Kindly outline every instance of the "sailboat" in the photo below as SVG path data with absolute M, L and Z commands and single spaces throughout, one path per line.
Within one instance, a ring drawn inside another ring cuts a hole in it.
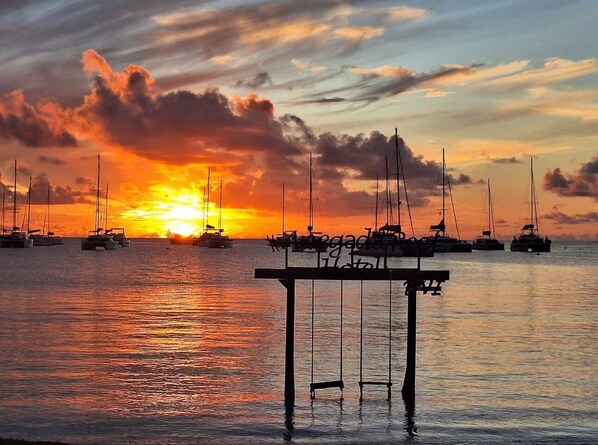
M 279 235 L 266 236 L 266 240 L 268 244 L 273 250 L 275 249 L 284 248 L 291 245 L 293 238 L 294 231 L 287 232 L 285 226 L 285 184 L 283 181 L 282 186 L 282 206 L 281 229 L 281 234 Z
M 126 235 L 124 227 L 114 227 L 109 229 L 104 232 L 113 238 L 117 243 L 119 247 L 130 247 L 130 239 Z M 108 183 L 106 184 L 105 203 L 105 212 L 104 225 L 108 226 Z
M 397 224 L 393 223 L 393 204 L 389 181 L 388 162 L 386 166 L 386 202 L 387 212 L 386 224 L 378 228 L 378 198 L 376 198 L 376 215 L 374 227 L 374 231 L 368 228 L 368 242 L 356 252 L 360 255 L 380 257 L 380 256 L 395 257 L 430 257 L 434 255 L 434 245 L 429 239 L 417 240 L 414 235 L 413 224 L 410 208 L 406 181 L 399 144 L 398 128 L 395 127 L 396 194 Z M 403 191 L 408 211 L 411 228 L 413 236 L 408 238 L 402 227 L 402 206 L 400 181 L 402 177 Z M 378 196 L 378 181 L 377 179 L 376 196 Z
M 448 236 L 446 232 L 445 218 L 446 208 L 445 202 L 446 194 L 446 186 L 448 181 L 449 193 L 457 234 L 458 238 L 459 236 L 459 233 L 450 184 L 446 172 L 445 152 L 443 148 L 442 153 L 442 208 L 441 210 L 442 218 L 438 225 L 430 225 L 430 230 L 434 235 L 434 249 L 436 253 L 468 253 L 472 252 L 472 244 L 461 239 Z
M 386 158 L 385 200 L 386 210 L 386 223 L 382 226 L 378 228 L 379 186 L 379 178 L 376 179 L 376 196 L 374 232 L 368 226 L 367 242 L 357 249 L 356 254 L 361 256 L 378 257 L 403 257 L 403 252 L 399 245 L 400 237 L 402 233 L 400 224 L 395 224 L 391 221 L 392 215 L 392 200 L 389 180 L 388 161 Z
M 232 248 L 233 240 L 228 236 L 222 234 L 223 230 L 222 227 L 222 196 L 223 192 L 222 181 L 221 179 L 220 184 L 219 214 L 218 229 L 208 241 L 208 248 Z
M 33 245 L 33 240 L 30 238 L 28 233 L 21 230 L 21 229 L 17 224 L 17 216 L 18 212 L 17 205 L 17 162 L 15 159 L 14 170 L 14 178 L 13 201 L 13 223 L 12 230 L 7 230 L 3 228 L 3 233 L 0 239 L 0 248 L 31 248 Z
M 547 237 L 543 238 L 539 236 L 538 222 L 537 205 L 535 193 L 533 166 L 533 157 L 530 160 L 530 216 L 529 223 L 524 225 L 521 230 L 519 237 L 515 236 L 513 238 L 510 245 L 510 250 L 520 252 L 550 252 L 551 240 Z
M 42 227 L 41 233 L 33 233 L 33 231 L 30 231 L 30 236 L 33 240 L 33 245 L 37 247 L 38 246 L 45 246 L 64 245 L 64 241 L 60 236 L 56 236 L 50 229 L 50 185 L 48 185 L 47 192 L 46 209 L 44 217 L 44 221 Z
M 108 233 L 102 233 L 103 228 L 100 225 L 100 167 L 100 154 L 98 154 L 97 161 L 97 176 L 96 197 L 95 220 L 95 229 L 89 232 L 88 236 L 81 239 L 81 250 L 95 250 L 98 248 L 102 248 L 105 250 L 116 250 L 118 247 L 118 242 Z
M 192 244 L 201 247 L 209 247 L 209 240 L 219 232 L 214 226 L 209 224 L 209 215 L 210 193 L 210 185 L 211 167 L 208 167 L 207 185 L 204 194 L 205 211 L 204 214 L 204 230 L 202 234 L 198 237 L 193 239 Z
M 492 204 L 490 182 L 490 178 L 487 181 L 488 218 L 488 228 L 482 232 L 482 236 L 478 236 L 473 243 L 472 248 L 476 250 L 504 250 L 504 243 L 500 242 L 496 239 L 492 237 L 492 233 L 496 233 L 494 220 L 494 216 Z
M 293 235 L 292 246 L 292 252 L 327 252 L 327 245 L 323 241 L 321 232 L 314 232 L 314 217 L 313 194 L 313 166 L 312 153 L 310 153 L 309 158 L 309 219 L 307 228 L 308 232 L 308 235 L 303 235 L 299 236 Z

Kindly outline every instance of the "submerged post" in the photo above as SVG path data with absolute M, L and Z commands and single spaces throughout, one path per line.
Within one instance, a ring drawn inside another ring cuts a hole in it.
M 285 406 L 290 407 L 294 406 L 295 400 L 295 387 L 294 364 L 294 348 L 295 342 L 294 338 L 295 324 L 295 279 L 281 279 L 280 282 L 284 285 L 287 290 L 286 313 L 286 333 L 285 356 L 285 385 L 284 392 Z
M 406 291 L 408 299 L 408 308 L 407 345 L 407 360 L 404 381 L 402 389 L 402 395 L 405 400 L 410 400 L 414 399 L 415 395 L 416 346 L 416 334 L 417 310 L 416 305 L 417 281 L 409 280 L 406 284 Z

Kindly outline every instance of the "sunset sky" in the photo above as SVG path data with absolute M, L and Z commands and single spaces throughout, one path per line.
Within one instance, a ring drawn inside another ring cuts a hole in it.
M 9 0 L 0 2 L 0 179 L 6 187 L 6 200 L 12 199 L 14 159 L 18 160 L 18 206 L 21 221 L 30 175 L 33 182 L 32 225 L 42 227 L 47 189 L 51 185 L 51 223 L 56 235 L 80 236 L 93 228 L 97 153 L 102 155 L 102 187 L 110 189 L 109 226 L 124 226 L 130 236 L 166 236 L 167 232 L 200 233 L 208 165 L 212 171 L 210 223 L 217 224 L 219 184 L 223 180 L 223 229 L 233 237 L 258 237 L 281 232 L 282 183 L 286 189 L 286 228 L 306 232 L 309 152 L 314 155 L 316 229 L 331 234 L 360 233 L 374 222 L 376 177 L 385 178 L 385 156 L 394 166 L 394 127 L 404 142 L 403 161 L 416 236 L 426 235 L 428 226 L 439 222 L 441 158 L 445 147 L 461 237 L 471 239 L 482 232 L 486 219 L 486 179 L 491 179 L 498 238 L 510 239 L 526 221 L 529 198 L 529 159 L 533 156 L 542 237 L 598 239 L 598 9 L 596 1 L 507 0 L 495 2 L 459 1 L 191 1 L 175 0 L 85 1 L 63 0 L 41 1 Z M 8 201 L 4 218 L 7 225 L 13 224 Z

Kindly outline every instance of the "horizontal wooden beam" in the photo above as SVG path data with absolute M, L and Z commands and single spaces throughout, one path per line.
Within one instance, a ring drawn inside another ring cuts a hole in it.
M 262 279 L 295 280 L 362 280 L 366 281 L 370 280 L 393 280 L 400 281 L 423 280 L 431 280 L 442 282 L 449 280 L 449 270 L 423 270 L 412 268 L 346 268 L 324 267 L 320 268 L 300 267 L 289 267 L 285 269 L 255 268 L 255 278 Z

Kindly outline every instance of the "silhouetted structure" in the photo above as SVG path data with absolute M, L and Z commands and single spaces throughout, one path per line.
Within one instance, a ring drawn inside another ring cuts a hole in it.
M 323 260 L 323 265 L 319 254 L 316 267 L 289 267 L 289 245 L 285 245 L 285 267 L 281 269 L 255 268 L 255 278 L 264 279 L 277 279 L 287 289 L 286 316 L 285 382 L 284 398 L 286 407 L 293 407 L 295 400 L 295 371 L 294 367 L 295 343 L 295 280 L 320 280 L 347 281 L 388 281 L 392 282 L 401 281 L 405 283 L 405 292 L 408 298 L 407 360 L 402 392 L 404 399 L 413 402 L 415 395 L 416 344 L 416 322 L 417 318 L 416 299 L 417 291 L 439 295 L 441 284 L 449 279 L 449 272 L 445 270 L 421 270 L 419 260 L 417 268 L 388 268 L 386 259 L 381 263 L 379 258 L 375 264 L 358 261 L 354 262 L 352 252 L 360 247 L 360 242 L 350 235 L 346 241 L 341 237 L 326 238 L 326 247 L 332 251 L 336 260 L 330 265 L 329 257 Z M 313 354 L 312 358 L 312 382 L 310 386 L 312 397 L 317 389 L 332 388 L 344 389 L 344 382 L 342 378 L 342 351 L 339 381 L 313 382 Z M 390 353 L 389 355 L 389 381 L 385 382 L 364 381 L 360 372 L 360 380 L 359 385 L 362 392 L 364 385 L 387 385 L 389 398 L 392 384 L 390 380 Z M 350 263 L 338 265 L 341 249 L 349 249 Z M 341 316 L 341 351 L 342 349 L 342 314 Z M 313 340 L 313 308 L 312 310 L 312 342 Z M 342 310 L 342 285 L 341 287 L 341 312 Z M 313 307 L 313 283 L 312 285 L 312 309 Z M 363 311 L 360 323 L 363 327 Z M 363 296 L 363 286 L 360 294 Z

